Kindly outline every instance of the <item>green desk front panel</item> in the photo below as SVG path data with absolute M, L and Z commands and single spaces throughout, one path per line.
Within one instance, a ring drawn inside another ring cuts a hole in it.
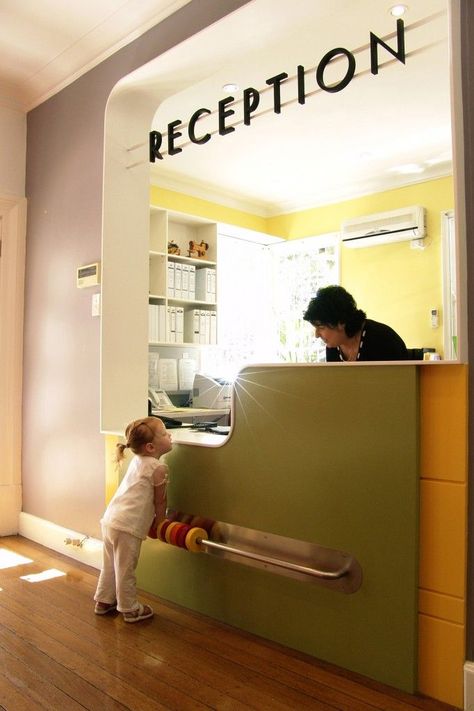
M 178 445 L 168 457 L 171 473 L 169 504 L 172 508 L 237 525 L 323 545 L 355 555 L 363 570 L 363 583 L 356 593 L 347 595 L 329 590 L 313 582 L 301 582 L 205 554 L 193 554 L 158 541 L 145 541 L 138 571 L 138 585 L 156 595 L 279 643 L 407 691 L 416 690 L 417 624 L 418 498 L 418 395 L 416 366 L 405 365 L 307 366 L 250 366 L 241 372 L 235 384 L 233 413 L 234 429 L 231 438 L 219 449 Z

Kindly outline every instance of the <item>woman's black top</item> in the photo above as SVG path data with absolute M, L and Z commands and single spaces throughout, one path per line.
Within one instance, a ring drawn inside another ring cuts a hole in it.
M 363 327 L 357 360 L 362 361 L 374 361 L 407 360 L 407 352 L 405 344 L 399 335 L 390 327 L 385 324 L 375 321 L 367 319 Z M 336 348 L 326 348 L 326 362 L 338 362 L 345 360 L 340 349 Z

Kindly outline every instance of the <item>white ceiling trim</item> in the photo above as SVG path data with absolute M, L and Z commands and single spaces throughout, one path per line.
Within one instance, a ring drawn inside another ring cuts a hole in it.
M 216 203 L 225 207 L 242 211 L 264 218 L 269 218 L 291 213 L 304 211 L 332 204 L 336 204 L 391 190 L 452 176 L 452 167 L 450 163 L 439 168 L 433 168 L 429 173 L 425 172 L 421 175 L 406 175 L 392 176 L 386 179 L 385 183 L 379 178 L 376 183 L 361 184 L 357 191 L 351 190 L 344 194 L 340 192 L 335 193 L 332 199 L 326 195 L 320 203 L 313 198 L 303 201 L 296 199 L 291 199 L 272 204 L 254 201 L 250 201 L 231 192 L 217 190 L 215 185 L 205 184 L 201 181 L 195 181 L 179 177 L 161 176 L 155 167 L 151 167 L 151 185 L 197 198 Z
M 269 217 L 273 214 L 269 212 L 267 204 L 249 200 L 244 197 L 236 196 L 232 191 L 218 190 L 215 185 L 206 184 L 199 180 L 193 180 L 178 176 L 172 177 L 168 175 L 164 176 L 160 175 L 159 167 L 151 166 L 150 173 L 151 184 L 155 187 L 181 193 L 200 199 L 217 203 L 226 207 L 253 214 L 262 217 Z

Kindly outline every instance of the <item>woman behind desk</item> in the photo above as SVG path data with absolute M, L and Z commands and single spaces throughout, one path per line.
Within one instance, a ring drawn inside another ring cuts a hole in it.
M 314 326 L 316 336 L 322 339 L 326 345 L 326 362 L 351 361 L 372 361 L 405 360 L 407 356 L 406 346 L 400 336 L 389 326 L 367 318 L 365 312 L 358 308 L 354 298 L 342 286 L 330 286 L 319 289 L 316 295 L 309 303 L 303 318 Z

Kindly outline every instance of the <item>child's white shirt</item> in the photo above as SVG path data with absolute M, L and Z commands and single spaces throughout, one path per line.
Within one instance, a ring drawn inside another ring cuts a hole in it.
M 108 506 L 100 523 L 127 532 L 143 540 L 146 538 L 155 514 L 154 499 L 154 487 L 168 483 L 168 467 L 154 457 L 135 455 L 131 461 L 124 477 Z

